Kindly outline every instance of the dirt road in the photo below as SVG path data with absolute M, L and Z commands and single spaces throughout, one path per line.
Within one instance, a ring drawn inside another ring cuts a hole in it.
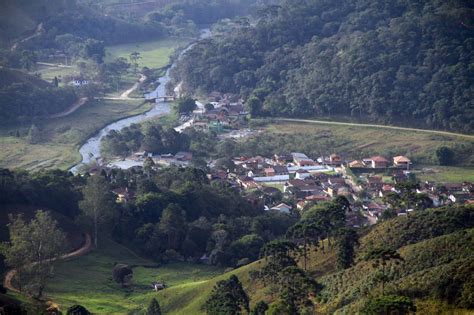
M 82 106 L 88 101 L 88 99 L 87 97 L 83 97 L 79 99 L 74 103 L 72 104 L 70 108 L 67 109 L 67 110 L 57 114 L 52 115 L 48 118 L 58 118 L 66 116 L 73 113 L 74 112 Z
M 402 127 L 391 126 L 372 124 L 347 123 L 343 122 L 337 122 L 317 120 L 300 119 L 280 118 L 276 118 L 273 120 L 281 121 L 296 122 L 311 123 L 333 125 L 353 126 L 360 127 L 369 127 L 376 128 L 397 130 L 406 131 L 412 131 L 419 132 L 436 134 L 450 136 L 464 137 L 469 139 L 474 140 L 474 135 L 470 135 L 451 132 L 434 130 L 421 129 Z
M 91 250 L 92 246 L 92 244 L 91 237 L 89 233 L 85 234 L 85 239 L 83 244 L 80 248 L 54 259 L 51 261 L 61 260 L 65 260 L 74 258 L 79 257 L 87 253 Z M 14 287 L 12 283 L 12 281 L 17 272 L 16 268 L 11 270 L 10 271 L 9 270 L 5 276 L 3 286 L 9 290 L 15 292 L 19 292 L 19 290 Z

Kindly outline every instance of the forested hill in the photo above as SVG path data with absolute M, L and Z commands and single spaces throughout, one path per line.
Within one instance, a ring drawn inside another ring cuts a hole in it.
M 0 46 L 8 47 L 14 43 L 19 43 L 18 49 L 60 48 L 59 42 L 84 41 L 89 38 L 111 44 L 144 40 L 149 40 L 163 35 L 164 31 L 160 25 L 145 24 L 141 21 L 129 21 L 105 15 L 77 0 L 0 0 Z
M 197 44 L 174 71 L 175 81 L 184 80 L 184 86 L 191 91 L 207 92 L 214 91 L 241 93 L 246 99 L 252 115 L 289 116 L 298 117 L 339 115 L 385 123 L 423 126 L 428 128 L 456 130 L 469 133 L 474 131 L 474 8 L 474 2 L 459 0 L 408 1 L 404 0 L 315 0 L 297 1 L 283 0 L 280 6 L 269 6 L 260 12 L 260 18 L 255 26 L 242 26 L 241 30 Z

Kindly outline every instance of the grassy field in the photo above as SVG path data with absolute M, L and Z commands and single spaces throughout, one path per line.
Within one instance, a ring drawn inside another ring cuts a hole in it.
M 423 180 L 446 183 L 463 182 L 463 181 L 474 182 L 474 167 L 468 167 L 434 166 L 427 166 L 424 170 L 417 173 L 417 177 L 421 180 Z
M 270 146 L 283 148 L 287 144 L 288 150 L 298 149 L 312 156 L 328 155 L 332 153 L 339 153 L 345 160 L 358 159 L 374 155 L 383 155 L 388 158 L 398 155 L 406 155 L 411 158 L 416 169 L 431 168 L 434 172 L 419 174 L 421 179 L 426 179 L 444 182 L 459 181 L 474 181 L 474 157 L 472 153 L 474 149 L 474 142 L 471 138 L 463 136 L 434 134 L 421 132 L 404 130 L 384 129 L 371 127 L 336 125 L 295 122 L 280 122 L 267 124 L 265 128 L 271 138 Z M 456 167 L 441 167 L 436 165 L 435 152 L 438 147 L 443 145 L 455 148 L 459 153 L 456 160 L 461 164 Z
M 137 313 L 146 308 L 152 297 L 157 297 L 165 311 L 167 302 L 173 300 L 173 288 L 194 287 L 222 273 L 222 269 L 215 267 L 185 263 L 174 263 L 155 268 L 145 267 L 154 265 L 154 263 L 137 256 L 127 248 L 109 240 L 104 240 L 99 249 L 87 255 L 74 260 L 58 264 L 55 270 L 55 276 L 47 283 L 46 294 L 59 304 L 63 310 L 73 304 L 82 304 L 91 312 L 103 314 L 114 314 Z M 112 280 L 112 270 L 115 263 L 126 263 L 134 266 L 133 285 L 129 288 L 124 289 Z M 152 281 L 164 281 L 170 288 L 163 291 L 158 294 L 152 290 L 151 285 Z
M 151 105 L 148 103 L 144 104 L 141 100 L 117 101 L 104 101 L 95 101 L 85 105 L 69 116 L 53 119 L 46 119 L 35 124 L 40 131 L 41 142 L 37 144 L 30 144 L 27 140 L 27 136 L 29 125 L 21 126 L 1 126 L 0 131 L 0 142 L 2 149 L 0 153 L 0 167 L 15 168 L 23 168 L 32 170 L 39 169 L 57 168 L 66 169 L 80 161 L 80 156 L 77 150 L 82 143 L 104 126 L 123 117 L 139 114 L 149 109 Z M 20 137 L 14 136 L 18 129 Z
M 64 82 L 61 82 L 61 81 L 65 76 L 78 75 L 79 73 L 78 69 L 74 66 L 73 68 L 69 68 L 57 67 L 51 66 L 39 65 L 37 69 L 33 72 L 40 74 L 42 79 L 48 82 L 52 82 L 55 76 L 56 77 L 60 80 L 60 86 L 64 86 Z
M 159 68 L 167 65 L 169 61 L 169 56 L 173 53 L 176 48 L 183 47 L 190 42 L 188 41 L 190 40 L 169 38 L 170 39 L 164 39 L 152 41 L 118 45 L 114 46 L 110 46 L 106 48 L 106 62 L 122 56 L 128 60 L 131 53 L 135 51 L 139 52 L 141 57 L 138 62 L 140 67 Z

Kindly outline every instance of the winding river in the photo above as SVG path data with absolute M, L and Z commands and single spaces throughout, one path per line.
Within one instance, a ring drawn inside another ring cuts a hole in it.
M 80 147 L 79 152 L 82 157 L 81 163 L 75 166 L 70 169 L 73 173 L 77 173 L 81 165 L 88 164 L 92 161 L 99 159 L 101 156 L 101 140 L 113 130 L 118 131 L 133 124 L 138 123 L 151 118 L 169 114 L 171 109 L 169 102 L 161 102 L 160 103 L 156 103 L 154 107 L 146 113 L 122 119 L 112 123 L 100 130 L 97 134 L 90 138 Z M 166 96 L 166 86 L 170 79 L 170 70 L 176 65 L 176 60 L 167 71 L 164 76 L 159 79 L 159 84 L 154 92 L 159 97 Z M 210 38 L 211 34 L 210 30 L 205 29 L 200 32 L 200 39 Z M 180 60 L 183 55 L 193 47 L 197 43 L 192 43 L 180 53 L 178 60 Z

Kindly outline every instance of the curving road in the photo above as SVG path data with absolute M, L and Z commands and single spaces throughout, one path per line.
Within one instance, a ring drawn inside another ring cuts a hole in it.
M 296 122 L 311 123 L 333 125 L 353 126 L 358 127 L 371 127 L 376 128 L 397 130 L 406 131 L 411 131 L 429 133 L 449 136 L 464 137 L 469 139 L 474 140 L 474 135 L 463 134 L 451 132 L 434 130 L 422 129 L 403 127 L 392 126 L 372 124 L 353 123 L 337 122 L 318 120 L 301 119 L 281 118 L 274 118 L 273 120 L 279 121 Z
M 92 243 L 90 234 L 86 232 L 84 244 L 80 248 L 68 253 L 56 258 L 52 259 L 51 261 L 61 260 L 65 260 L 82 256 L 90 251 L 92 247 Z M 12 281 L 15 276 L 17 272 L 16 268 L 15 269 L 9 270 L 5 276 L 3 286 L 7 289 L 11 291 L 19 293 L 20 291 L 13 286 Z M 35 264 L 37 263 L 33 263 L 33 265 Z

